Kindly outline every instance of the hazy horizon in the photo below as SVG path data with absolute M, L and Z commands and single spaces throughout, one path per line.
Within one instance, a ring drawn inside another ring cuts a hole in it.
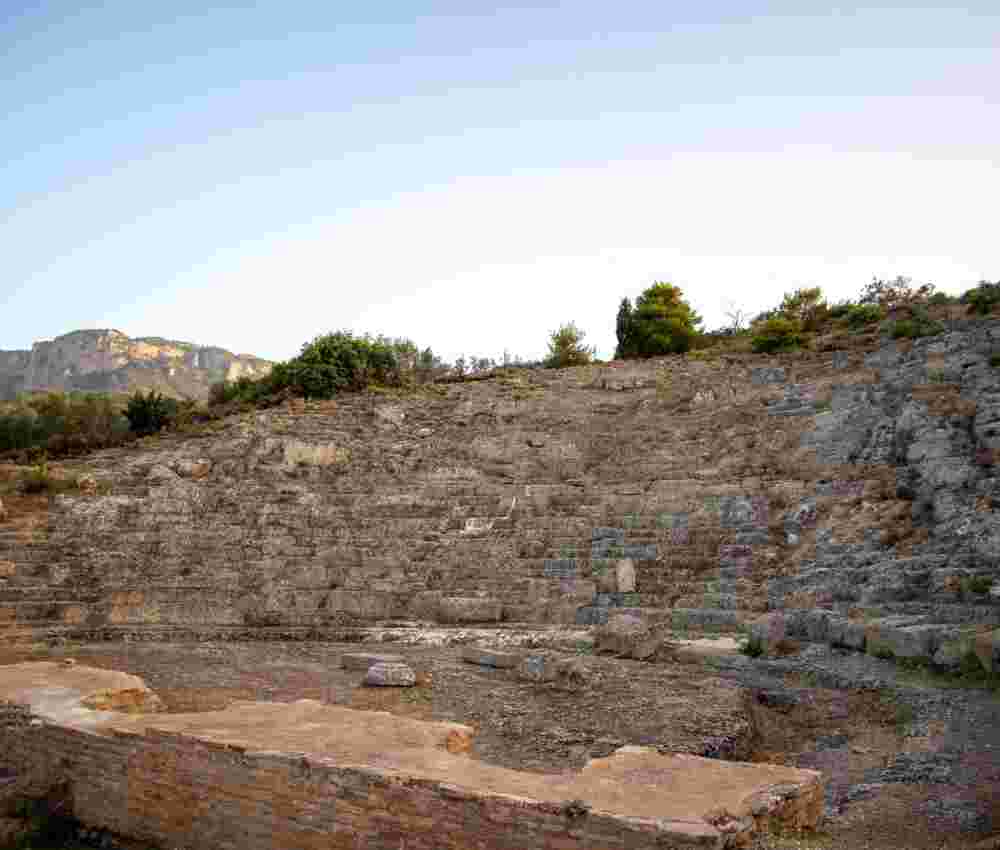
M 112 1 L 95 8 L 64 2 L 6 4 L 0 15 L 0 183 L 0 232 L 6 252 L 0 349 L 19 349 L 76 329 L 115 328 L 133 337 L 160 336 L 282 361 L 318 334 L 340 329 L 407 337 L 452 362 L 458 355 L 541 357 L 551 330 L 573 320 L 605 359 L 613 352 L 617 304 L 659 280 L 677 283 L 710 329 L 735 305 L 755 314 L 798 287 L 819 285 L 833 301 L 854 296 L 871 277 L 905 275 L 953 294 L 1000 275 L 993 206 L 1000 184 L 1000 67 L 1000 9 L 983 1 L 948 10 L 919 3 L 829 7 L 800 2 L 708 2 L 696 5 L 577 2 L 491 7 L 473 3 L 386 3 L 377 7 L 307 2 L 203 7 L 187 0 L 161 7 Z

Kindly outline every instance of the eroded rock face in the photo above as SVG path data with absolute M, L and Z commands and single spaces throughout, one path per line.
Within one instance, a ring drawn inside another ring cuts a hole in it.
M 236 355 L 217 347 L 202 346 L 156 338 L 131 338 L 116 330 L 81 330 L 66 334 L 49 341 L 36 342 L 30 351 L 0 351 L 0 400 L 14 398 L 18 392 L 41 390 L 77 390 L 105 392 L 129 392 L 154 388 L 177 397 L 206 399 L 212 383 L 221 379 L 234 380 L 239 377 L 259 377 L 270 372 L 271 363 L 249 355 Z

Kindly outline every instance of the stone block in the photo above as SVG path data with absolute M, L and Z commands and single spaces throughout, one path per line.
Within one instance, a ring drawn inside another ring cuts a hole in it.
M 543 575 L 548 578 L 567 578 L 577 576 L 578 572 L 577 560 L 573 559 L 545 559 L 543 566 Z
M 470 663 L 502 669 L 516 668 L 523 658 L 522 654 L 484 649 L 476 647 L 464 647 L 462 654 L 463 660 Z
M 550 654 L 533 654 L 523 657 L 517 669 L 518 677 L 527 681 L 538 684 L 551 683 L 566 689 L 575 690 L 585 685 L 589 679 L 586 667 L 580 659 L 573 657 L 558 656 Z
M 625 559 L 618 562 L 616 568 L 616 590 L 621 593 L 631 593 L 635 591 L 636 587 L 636 576 L 634 564 L 631 559 Z
M 831 617 L 828 621 L 828 640 L 831 645 L 863 651 L 865 647 L 866 639 L 865 635 L 866 623 L 855 621 L 840 617 Z
M 665 629 L 650 622 L 647 618 L 635 613 L 619 613 L 609 618 L 608 622 L 595 630 L 595 650 L 600 653 L 608 653 L 616 656 L 638 660 L 648 660 L 663 654 L 669 647 Z
M 493 598 L 469 597 L 441 597 L 438 609 L 438 619 L 444 623 L 472 623 L 499 622 L 502 618 L 502 604 Z
M 802 627 L 806 638 L 811 641 L 818 642 L 826 642 L 828 638 L 829 626 L 830 618 L 835 616 L 835 612 L 824 609 L 813 609 L 805 612 L 802 619 Z
M 372 665 L 368 670 L 364 680 L 365 685 L 384 687 L 410 687 L 416 684 L 416 677 L 414 671 L 406 663 L 392 662 L 381 662 Z
M 591 605 L 579 607 L 576 611 L 575 620 L 576 625 L 588 626 L 601 625 L 607 623 L 610 609 L 606 607 L 601 607 Z
M 761 385 L 780 384 L 786 382 L 786 373 L 784 368 L 780 367 L 758 367 L 751 370 L 751 381 L 753 385 Z
M 386 654 L 348 653 L 341 656 L 341 668 L 347 670 L 359 670 L 367 672 L 374 664 L 381 663 L 401 663 L 406 660 L 400 655 Z

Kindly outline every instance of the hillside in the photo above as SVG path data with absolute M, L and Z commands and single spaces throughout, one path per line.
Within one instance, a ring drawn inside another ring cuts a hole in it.
M 131 338 L 117 330 L 75 330 L 49 341 L 36 342 L 30 350 L 0 351 L 0 400 L 14 399 L 19 392 L 52 390 L 121 393 L 152 389 L 177 398 L 206 399 L 211 383 L 224 379 L 232 380 L 241 376 L 259 377 L 270 369 L 270 362 L 248 355 L 237 355 L 218 347 L 197 345 L 154 337 Z
M 856 350 L 776 355 L 679 356 L 563 370 L 524 370 L 393 398 L 372 392 L 230 418 L 197 436 L 167 435 L 75 463 L 74 473 L 94 476 L 98 493 L 59 495 L 28 537 L 8 527 L 0 539 L 0 558 L 13 564 L 2 598 L 18 621 L 81 626 L 312 627 L 403 618 L 447 622 L 520 622 L 588 625 L 606 619 L 609 607 L 684 611 L 690 616 L 732 625 L 769 610 L 822 608 L 846 616 L 901 614 L 943 626 L 999 622 L 995 450 L 1000 447 L 1000 371 L 989 364 L 1000 334 L 995 321 L 950 321 L 948 333 L 914 341 L 858 337 Z M 630 560 L 635 580 L 616 586 L 616 562 Z
M 472 379 L 342 394 L 332 401 L 288 400 L 48 466 L 49 492 L 29 493 L 16 485 L 26 470 L 0 464 L 0 635 L 9 663 L 48 657 L 141 676 L 174 714 L 237 708 L 249 699 L 291 704 L 304 699 L 476 727 L 475 759 L 510 769 L 549 772 L 579 768 L 624 746 L 820 771 L 824 783 L 823 830 L 809 846 L 775 837 L 753 847 L 787 850 L 797 846 L 958 850 L 988 837 L 1000 817 L 1000 706 L 995 691 L 1000 671 L 1000 454 L 1000 325 L 993 319 L 948 319 L 940 335 L 895 340 L 877 330 L 820 339 L 812 350 L 771 355 L 721 349 L 563 369 L 506 369 Z M 423 685 L 367 688 L 349 662 L 360 644 L 412 664 Z M 186 780 L 178 771 L 166 781 L 184 790 Z

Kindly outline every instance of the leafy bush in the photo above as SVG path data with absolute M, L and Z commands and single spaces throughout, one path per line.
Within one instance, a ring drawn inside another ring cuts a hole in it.
M 752 350 L 757 353 L 770 353 L 794 350 L 802 344 L 802 326 L 799 320 L 778 316 L 767 319 L 755 328 L 755 332 L 752 338 Z
M 552 332 L 548 343 L 549 351 L 545 363 L 549 368 L 562 368 L 589 364 L 596 353 L 596 349 L 582 344 L 585 334 L 571 322 L 560 326 L 557 330 Z
M 989 315 L 1000 301 L 1000 281 L 991 283 L 984 280 L 979 282 L 976 288 L 967 291 L 959 299 L 960 303 L 968 305 L 968 314 Z
M 842 320 L 851 330 L 858 330 L 872 324 L 879 322 L 883 316 L 883 311 L 880 306 L 873 304 L 849 304 L 846 309 L 842 314 Z
M 929 298 L 928 303 L 934 306 L 945 306 L 954 304 L 958 302 L 958 298 L 955 297 L 943 292 L 936 292 Z
M 829 314 L 829 308 L 822 295 L 821 287 L 801 288 L 792 293 L 786 293 L 781 304 L 778 309 L 778 314 L 782 317 L 799 322 L 803 330 L 807 332 L 818 330 L 827 318 Z
M 1000 353 L 995 353 L 990 355 L 989 363 L 992 368 L 1000 367 Z
M 174 399 L 166 397 L 152 389 L 145 395 L 138 389 L 129 400 L 125 415 L 129 422 L 130 430 L 135 433 L 141 435 L 156 433 L 169 424 L 172 418 L 179 411 L 179 403 Z
M 16 453 L 31 456 L 45 455 L 56 456 L 76 454 L 90 450 L 118 445 L 129 437 L 128 423 L 118 410 L 119 404 L 108 395 L 98 394 L 49 392 L 41 395 L 24 395 L 14 402 L 5 404 L 0 415 L 0 453 Z
M 617 346 L 615 358 L 646 357 L 687 352 L 700 332 L 697 326 L 703 321 L 684 299 L 680 288 L 664 282 L 655 282 L 637 298 L 634 310 L 626 297 L 620 304 L 616 322 Z
M 739 650 L 743 655 L 753 658 L 761 657 L 764 653 L 764 649 L 763 645 L 757 637 L 749 637 L 744 643 L 740 645 Z
M 931 319 L 925 308 L 918 306 L 910 308 L 910 317 L 897 320 L 891 323 L 890 334 L 893 339 L 904 338 L 915 338 L 933 336 L 943 332 L 945 328 L 941 323 Z

